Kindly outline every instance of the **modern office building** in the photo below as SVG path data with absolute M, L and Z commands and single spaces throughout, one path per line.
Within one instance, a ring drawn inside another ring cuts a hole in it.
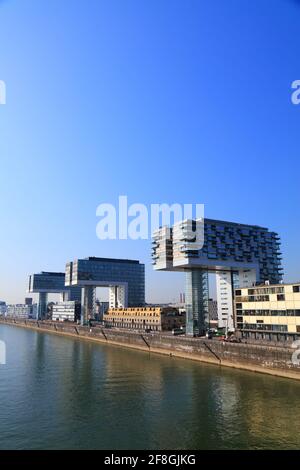
M 261 285 L 251 288 L 235 289 L 235 318 L 236 328 L 240 335 L 244 338 L 260 339 L 277 341 L 280 340 L 288 340 L 293 341 L 300 338 L 300 282 L 295 284 Z
M 57 272 L 42 272 L 38 274 L 34 274 L 29 276 L 29 280 L 28 293 L 39 293 L 38 308 L 38 318 L 42 319 L 46 318 L 47 312 L 48 298 L 48 294 L 61 294 L 61 301 L 81 301 L 81 289 L 76 287 L 65 287 L 65 274 Z
M 65 301 L 67 302 L 62 302 L 54 303 L 52 307 L 52 320 L 55 321 L 64 321 L 75 322 L 80 319 L 81 315 L 81 302 L 73 301 Z
M 208 301 L 208 308 L 209 316 L 209 320 L 214 320 L 214 321 L 218 319 L 218 304 L 216 300 L 210 299 Z
M 187 334 L 202 334 L 207 327 L 208 309 L 208 272 L 216 273 L 217 289 L 217 297 L 220 326 L 226 326 L 229 330 L 233 328 L 233 289 L 241 284 L 250 286 L 254 283 L 268 280 L 272 283 L 279 283 L 282 278 L 280 247 L 280 240 L 277 234 L 262 227 L 208 219 L 200 219 L 198 220 L 185 220 L 177 223 L 172 227 L 164 227 L 154 232 L 153 237 L 153 249 L 152 254 L 154 270 L 181 271 L 186 272 L 186 303 L 187 323 L 186 328 Z
M 82 288 L 82 323 L 87 323 L 88 320 L 95 317 L 96 287 L 109 287 L 109 304 L 111 308 L 122 307 L 120 308 L 142 306 L 145 304 L 145 269 L 143 264 L 136 260 L 118 259 L 90 257 L 84 259 L 80 259 L 67 263 L 66 268 L 66 276 L 65 283 L 66 287 L 73 287 Z
M 109 309 L 107 313 L 104 316 L 104 321 L 105 325 L 111 327 L 124 328 L 138 330 L 167 331 L 185 326 L 185 314 L 180 314 L 176 308 L 168 307 L 140 307 L 136 308 L 115 308 Z
M 24 304 L 15 304 L 13 305 L 7 305 L 6 314 L 7 317 L 25 319 L 37 319 L 37 316 L 38 308 L 37 304 L 28 305 Z

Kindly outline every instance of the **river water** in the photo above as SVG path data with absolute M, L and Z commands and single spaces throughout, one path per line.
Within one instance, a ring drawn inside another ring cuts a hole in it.
M 300 382 L 173 358 L 70 338 L 37 332 L 7 325 L 0 325 L 0 340 L 5 341 L 7 353 L 6 365 L 0 365 L 0 449 L 7 449 L 172 449 L 294 449 L 300 447 Z

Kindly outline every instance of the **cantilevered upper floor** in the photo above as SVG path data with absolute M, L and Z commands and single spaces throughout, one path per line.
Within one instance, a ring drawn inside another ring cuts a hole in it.
M 154 232 L 152 254 L 154 269 L 161 270 L 183 270 L 197 268 L 205 269 L 209 271 L 249 269 L 255 269 L 257 274 L 257 280 L 263 281 L 268 280 L 273 283 L 280 282 L 282 278 L 280 239 L 277 233 L 269 231 L 267 228 L 254 225 L 241 224 L 210 219 L 200 219 L 198 220 L 185 220 L 177 223 L 172 227 L 164 227 Z

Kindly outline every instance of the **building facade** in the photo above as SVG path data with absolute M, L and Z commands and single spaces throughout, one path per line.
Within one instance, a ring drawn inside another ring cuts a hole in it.
M 185 314 L 180 314 L 176 308 L 168 307 L 139 307 L 137 308 L 117 308 L 109 309 L 108 311 L 104 316 L 104 321 L 105 325 L 111 327 L 124 328 L 136 330 L 147 330 L 149 329 L 153 331 L 169 331 L 175 328 L 185 327 Z
M 12 305 L 7 305 L 6 314 L 7 317 L 25 319 L 37 319 L 38 307 L 38 305 L 36 304 L 29 305 L 25 304 L 10 304 Z
M 109 287 L 109 304 L 111 308 L 142 306 L 145 304 L 145 266 L 136 260 L 116 259 L 90 257 L 85 259 L 80 259 L 67 263 L 66 268 L 66 286 L 75 286 L 82 289 L 82 323 L 87 323 L 88 320 L 95 317 L 96 291 L 97 287 Z
M 275 341 L 280 340 L 284 341 L 288 340 L 292 341 L 300 338 L 300 283 L 294 284 L 262 285 L 251 288 L 235 289 L 235 318 L 236 328 L 240 335 L 244 338 L 271 340 Z
M 80 302 L 72 301 L 68 301 L 66 302 L 61 302 L 53 304 L 52 309 L 52 320 L 55 321 L 66 321 L 75 322 L 80 319 L 81 309 L 81 304 Z
M 209 298 L 208 304 L 209 318 L 210 322 L 212 320 L 214 321 L 218 319 L 218 304 L 216 300 L 210 299 Z
M 0 302 L 0 315 L 5 315 L 6 313 L 7 308 L 6 303 L 7 302 L 1 301 Z
M 53 272 L 41 272 L 41 273 L 29 275 L 28 293 L 36 293 L 39 295 L 38 306 L 38 319 L 45 319 L 47 315 L 48 298 L 48 294 L 52 293 L 61 295 L 61 301 L 81 301 L 81 289 L 79 288 L 70 286 L 68 287 L 65 286 L 65 273 Z
M 233 303 L 234 289 L 241 287 L 249 287 L 256 284 L 256 274 L 255 270 L 250 269 L 248 270 L 240 270 L 239 272 L 231 271 L 220 271 L 216 272 L 216 289 L 217 293 L 218 315 L 218 327 L 223 328 L 228 331 L 234 331 L 234 307 Z
M 177 223 L 172 227 L 164 227 L 154 232 L 152 255 L 154 269 L 159 270 L 182 271 L 186 273 L 186 294 L 187 334 L 203 334 L 207 326 L 208 310 L 208 271 L 217 274 L 217 296 L 220 325 L 233 329 L 233 291 L 236 286 L 241 284 L 250 286 L 257 281 L 262 282 L 268 280 L 272 283 L 279 283 L 282 278 L 282 274 L 279 236 L 265 228 L 257 226 L 241 224 L 210 219 L 201 219 L 197 220 L 185 220 Z
M 108 311 L 109 307 L 109 302 L 103 301 L 99 301 L 97 298 L 96 302 L 95 313 L 95 320 L 100 321 L 101 321 L 102 323 L 104 314 Z

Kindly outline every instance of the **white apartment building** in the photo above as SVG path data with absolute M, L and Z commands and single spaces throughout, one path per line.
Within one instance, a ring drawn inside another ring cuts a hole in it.
M 255 285 L 256 279 L 256 271 L 250 269 L 248 270 L 241 270 L 237 272 L 229 271 L 220 271 L 216 273 L 216 282 L 218 314 L 218 327 L 227 329 L 229 331 L 234 331 L 234 314 L 233 299 L 234 295 L 233 289 L 238 288 L 246 288 Z
M 69 301 L 65 302 L 60 302 L 53 304 L 52 309 L 52 320 L 55 321 L 67 321 L 74 322 L 80 318 L 80 312 L 81 308 L 80 303 L 79 303 L 75 301 Z
M 15 304 L 11 305 L 7 305 L 6 311 L 6 315 L 7 317 L 11 317 L 23 319 L 36 319 L 37 317 L 37 312 L 38 308 L 37 304 L 30 305 L 22 304 Z

